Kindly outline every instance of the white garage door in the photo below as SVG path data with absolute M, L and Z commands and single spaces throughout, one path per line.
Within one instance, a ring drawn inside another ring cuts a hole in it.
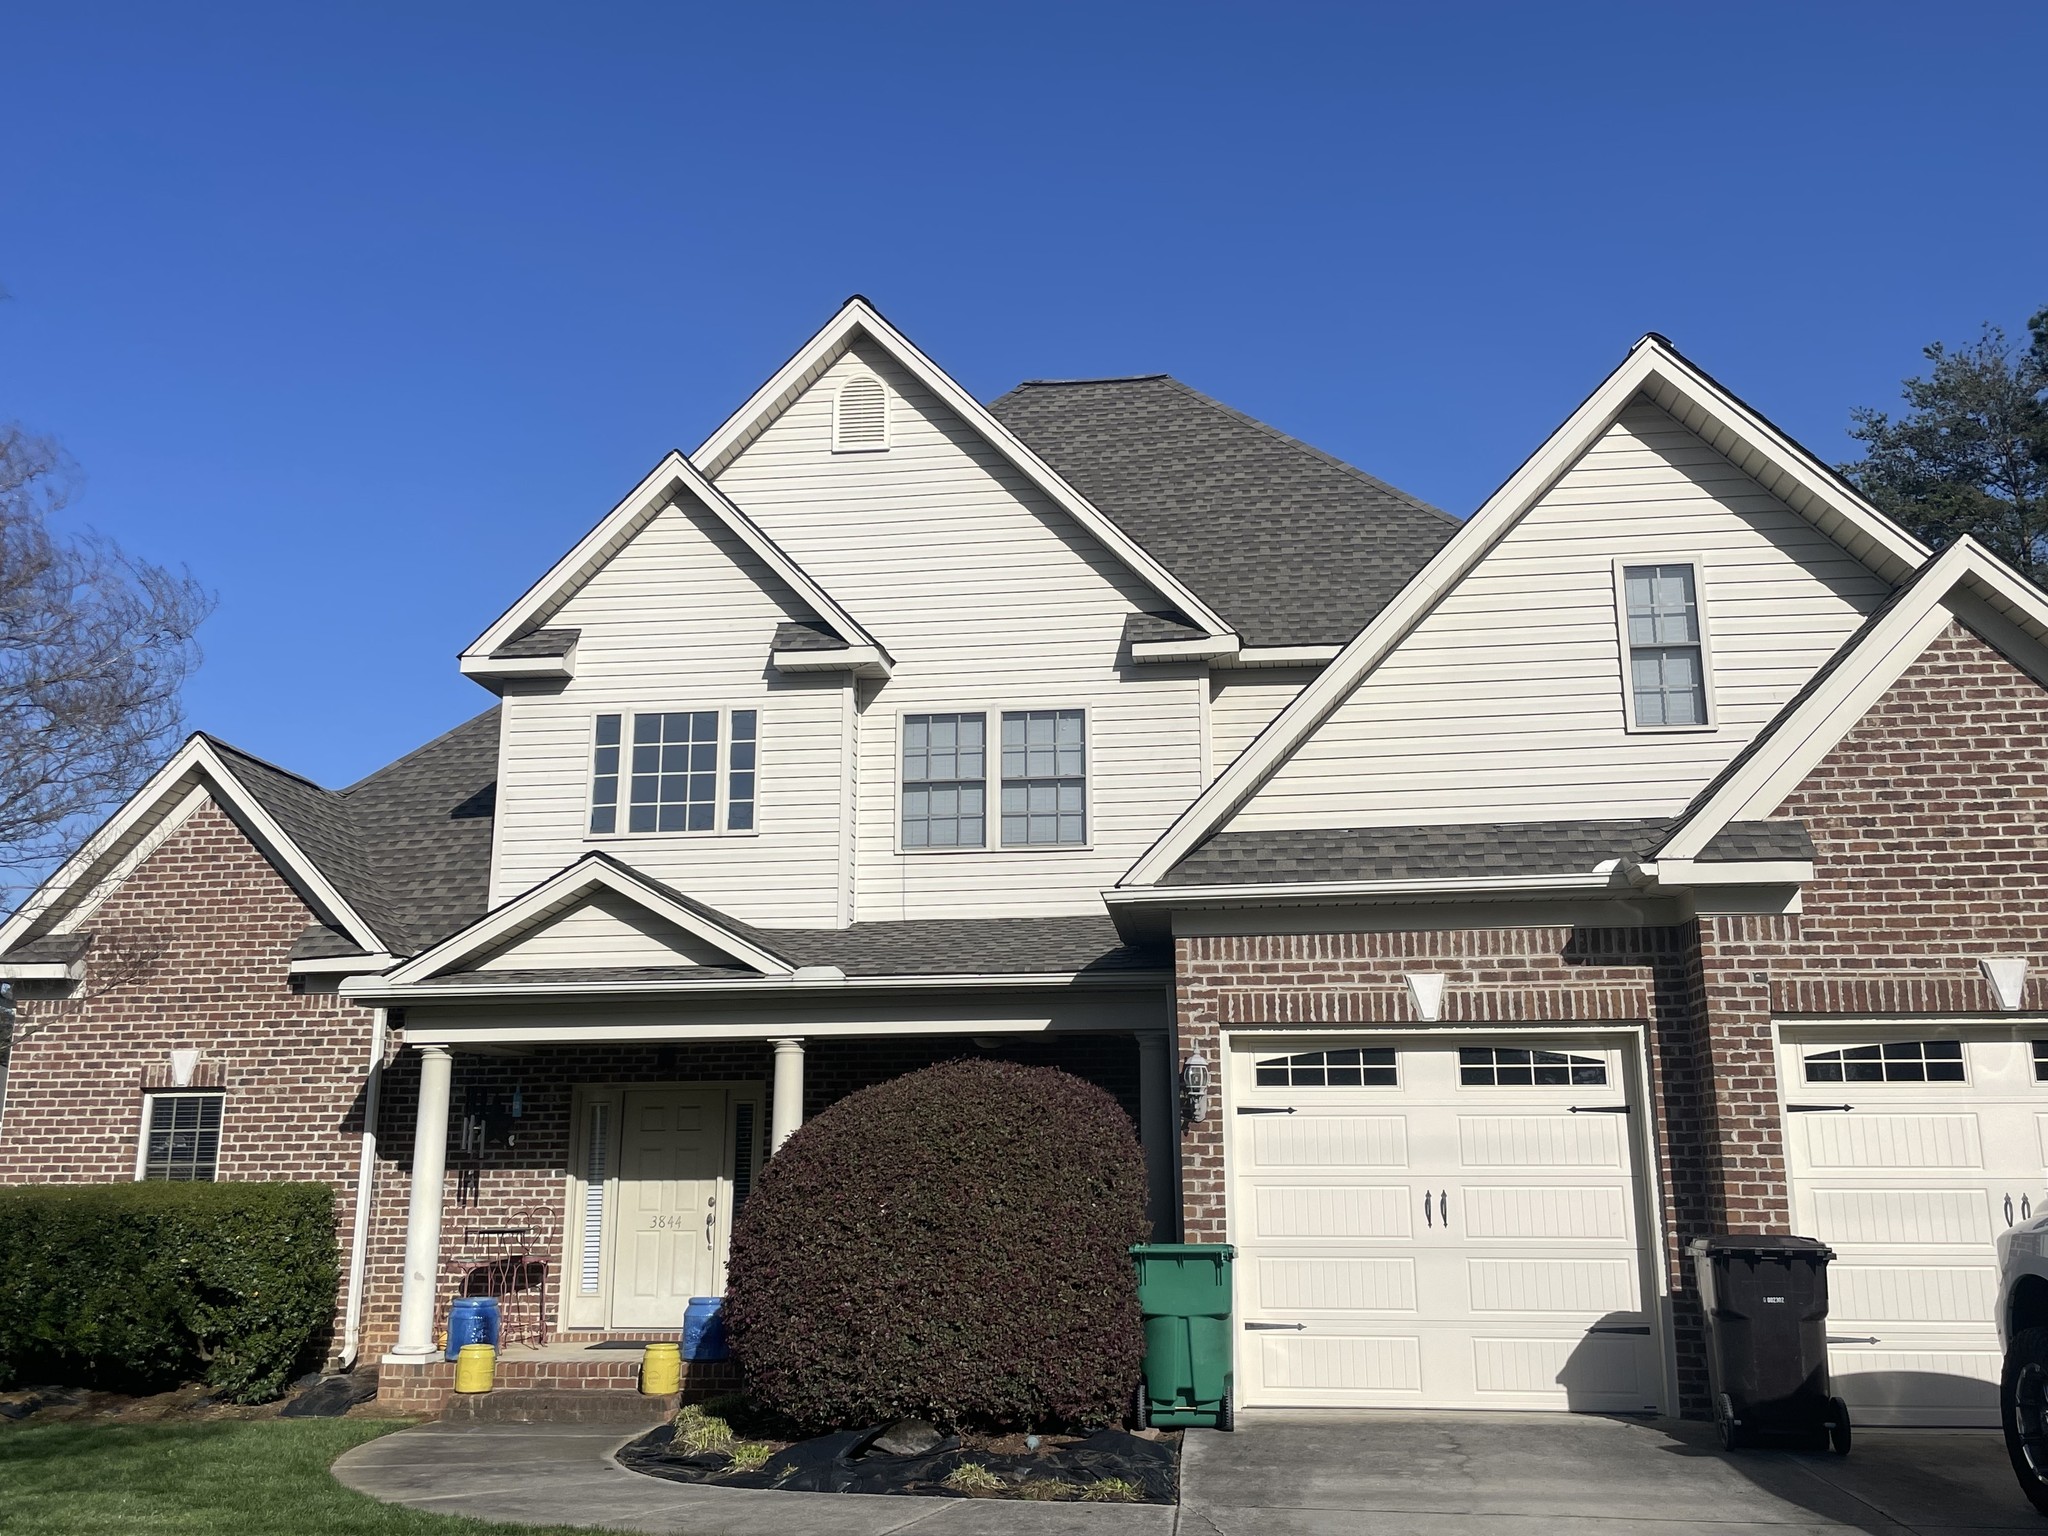
M 1830 1354 L 1835 1383 L 1858 1423 L 1916 1425 L 1996 1425 L 1999 1358 L 1994 1319 L 1997 1283 L 1994 1240 L 2006 1227 L 2040 1213 L 2048 1154 L 2048 1049 L 2028 1040 L 1973 1038 L 1803 1033 L 1787 1025 L 1780 1051 L 1795 1231 L 1826 1241 L 1839 1255 L 1830 1270 Z
M 1660 1403 L 1659 1351 L 1643 1301 L 1644 1266 L 1622 1051 L 1562 1042 L 1360 1043 L 1357 1038 L 1236 1040 L 1232 1053 L 1231 1231 L 1238 1248 L 1238 1400 L 1248 1406 L 1429 1406 L 1640 1411 Z

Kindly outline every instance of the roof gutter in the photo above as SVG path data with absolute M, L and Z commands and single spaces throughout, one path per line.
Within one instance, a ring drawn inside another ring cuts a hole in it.
M 1171 971 L 1131 971 L 832 977 L 772 976 L 703 980 L 675 979 L 524 982 L 492 981 L 487 973 L 474 973 L 474 980 L 450 984 L 393 984 L 380 975 L 348 977 L 339 988 L 340 995 L 360 1003 L 425 1006 L 440 1002 L 530 998 L 588 998 L 710 995 L 715 996 L 784 997 L 822 994 L 839 998 L 867 993 L 932 990 L 1150 989 L 1171 981 Z

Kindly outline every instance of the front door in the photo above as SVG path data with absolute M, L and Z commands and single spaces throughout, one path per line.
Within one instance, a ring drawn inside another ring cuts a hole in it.
M 724 1159 L 725 1095 L 722 1090 L 664 1088 L 628 1091 L 623 1097 L 617 1195 L 611 1251 L 611 1327 L 631 1330 L 680 1328 L 689 1298 L 715 1291 L 720 1213 L 718 1208 Z
M 1645 1262 L 1623 1052 L 1610 1046 L 1512 1036 L 1457 1044 L 1363 1036 L 1328 1039 L 1237 1039 L 1233 1053 L 1231 1233 L 1238 1246 L 1238 1399 L 1247 1406 L 1364 1406 L 1538 1408 L 1639 1412 L 1661 1402 L 1660 1357 L 1644 1292 Z

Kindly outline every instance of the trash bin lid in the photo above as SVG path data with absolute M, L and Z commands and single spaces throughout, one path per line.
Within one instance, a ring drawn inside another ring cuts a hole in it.
M 1793 1235 L 1739 1232 L 1718 1234 L 1692 1239 L 1687 1250 L 1696 1256 L 1724 1254 L 1742 1256 L 1798 1258 L 1832 1260 L 1836 1255 L 1821 1240 Z

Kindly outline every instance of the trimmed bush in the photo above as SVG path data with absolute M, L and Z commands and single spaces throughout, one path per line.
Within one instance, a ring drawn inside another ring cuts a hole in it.
M 261 1402 L 275 1397 L 292 1377 L 320 1365 L 331 1329 L 338 1280 L 332 1192 L 324 1183 L 145 1183 L 0 1188 L 0 1387 L 43 1382 L 128 1391 L 160 1390 L 198 1377 L 231 1402 Z
M 811 1430 L 919 1416 L 943 1425 L 997 1428 L 1103 1424 L 1118 1421 L 1139 1371 L 1144 1347 L 1129 1244 L 1148 1239 L 1144 1163 L 1130 1120 L 1106 1092 L 1062 1071 L 992 1062 L 956 1060 L 853 1094 L 800 1128 L 768 1163 L 735 1225 L 725 1315 L 750 1394 Z

